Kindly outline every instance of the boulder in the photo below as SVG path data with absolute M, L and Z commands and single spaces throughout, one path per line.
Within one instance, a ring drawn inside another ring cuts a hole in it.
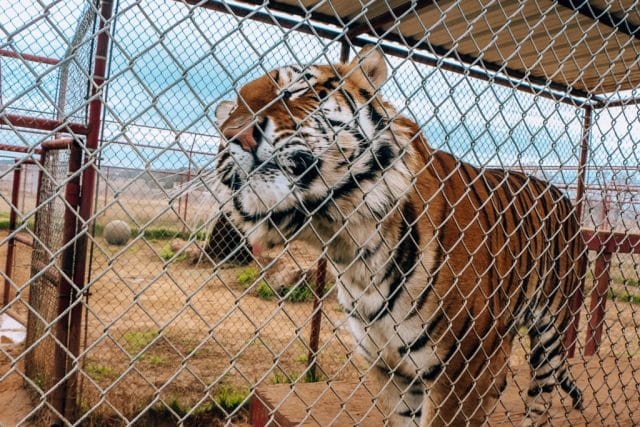
M 123 245 L 127 243 L 131 236 L 131 230 L 128 224 L 121 220 L 114 220 L 109 222 L 104 229 L 103 235 L 105 239 L 109 244 L 114 245 Z

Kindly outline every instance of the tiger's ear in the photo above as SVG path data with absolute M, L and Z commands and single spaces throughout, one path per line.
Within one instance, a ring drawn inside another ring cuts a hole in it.
M 379 48 L 374 45 L 366 45 L 357 54 L 350 64 L 351 67 L 358 68 L 363 72 L 375 89 L 377 89 L 387 80 L 387 67 L 383 53 L 380 48 Z
M 218 125 L 221 125 L 229 116 L 232 110 L 235 106 L 234 102 L 226 100 L 219 103 L 215 110 L 216 121 Z

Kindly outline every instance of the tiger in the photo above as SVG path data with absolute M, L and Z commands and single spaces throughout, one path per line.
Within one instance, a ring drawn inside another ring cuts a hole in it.
M 417 122 L 402 114 L 383 97 L 381 90 L 389 75 L 382 48 L 371 44 L 362 48 L 351 62 L 279 67 L 241 86 L 236 100 L 219 102 L 215 114 L 222 140 L 215 171 L 220 184 L 222 208 L 252 246 L 265 248 L 300 240 L 321 250 L 337 277 L 337 297 L 344 310 L 355 347 L 366 361 L 378 387 L 376 397 L 386 425 L 480 425 L 486 423 L 507 384 L 508 362 L 514 338 L 524 326 L 530 339 L 529 366 L 532 375 L 526 398 L 524 425 L 540 425 L 548 419 L 552 391 L 558 386 L 571 397 L 574 409 L 581 409 L 583 397 L 569 370 L 563 337 L 573 316 L 568 301 L 579 285 L 578 261 L 584 250 L 575 209 L 570 199 L 550 183 L 520 172 L 471 165 L 446 152 L 431 147 Z

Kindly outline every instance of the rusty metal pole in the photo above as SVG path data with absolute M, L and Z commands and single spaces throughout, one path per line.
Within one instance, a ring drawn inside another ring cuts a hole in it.
M 601 341 L 607 297 L 610 284 L 610 275 L 611 253 L 606 249 L 596 258 L 594 277 L 596 281 L 596 285 L 592 292 L 590 306 L 590 311 L 584 355 L 590 356 L 596 353 Z
M 78 144 L 73 144 L 70 151 L 69 162 L 69 175 L 76 175 L 66 183 L 65 190 L 65 200 L 67 204 L 65 208 L 62 242 L 66 247 L 62 253 L 61 268 L 61 278 L 58 287 L 58 296 L 57 313 L 59 317 L 55 330 L 57 342 L 54 353 L 54 372 L 53 385 L 54 389 L 51 395 L 51 404 L 56 411 L 66 417 L 65 406 L 65 400 L 70 380 L 65 378 L 68 371 L 68 353 L 70 306 L 75 298 L 74 286 L 72 282 L 74 267 L 75 247 L 78 241 L 74 241 L 77 231 L 77 219 L 76 210 L 79 204 L 80 182 L 80 170 L 82 159 L 82 151 Z
M 326 276 L 327 262 L 325 256 L 318 260 L 316 273 L 314 278 L 315 282 L 315 287 L 314 291 L 315 295 L 313 307 L 309 345 L 308 359 L 308 369 L 307 374 L 311 381 L 316 381 L 318 377 L 317 374 L 317 358 L 319 347 L 322 313 L 322 301 L 324 296 L 326 285 Z
M 63 278 L 60 285 L 58 315 L 62 315 L 58 323 L 59 344 L 56 349 L 56 372 L 57 388 L 53 395 L 55 407 L 67 420 L 73 419 L 77 412 L 77 371 L 82 329 L 82 305 L 80 300 L 84 293 L 87 259 L 88 223 L 92 214 L 96 183 L 96 167 L 93 154 L 98 147 L 102 123 L 103 100 L 110 39 L 108 28 L 112 16 L 114 0 L 103 0 L 100 2 L 99 25 L 93 71 L 91 78 L 90 99 L 87 126 L 87 139 L 83 148 L 77 140 L 72 143 L 69 164 L 70 172 L 82 170 L 80 179 L 80 174 L 68 183 L 65 194 L 70 207 L 78 206 L 77 213 L 67 208 L 65 212 L 65 234 L 73 232 L 71 239 L 75 239 L 74 245 L 68 247 L 63 254 L 63 270 L 67 276 L 67 268 L 71 268 L 68 275 L 72 282 Z
M 80 197 L 79 215 L 82 222 L 79 236 L 76 245 L 75 268 L 73 279 L 76 289 L 81 291 L 75 298 L 82 298 L 84 293 L 87 263 L 89 223 L 93 213 L 96 184 L 96 163 L 93 155 L 99 147 L 102 125 L 103 101 L 107 70 L 110 40 L 109 27 L 113 11 L 114 0 L 102 0 L 100 4 L 99 23 L 99 33 L 97 39 L 93 74 L 91 78 L 91 91 L 87 125 L 88 131 L 86 142 Z M 77 359 L 80 349 L 82 329 L 82 323 L 83 305 L 78 300 L 70 312 L 69 335 L 69 350 L 74 360 L 70 361 L 75 365 L 68 368 L 74 371 L 69 374 L 65 408 L 65 416 L 69 419 L 74 418 L 77 412 L 77 371 L 74 369 L 80 365 Z
M 322 302 L 324 295 L 326 284 L 327 259 L 323 256 L 317 261 L 315 280 L 315 291 L 311 324 L 311 328 L 309 341 L 308 364 L 308 375 L 314 382 L 317 378 L 317 355 L 319 347 L 320 336 L 322 316 Z M 343 38 L 341 42 L 340 63 L 347 63 L 349 60 L 350 48 L 350 44 L 347 38 Z
M 567 330 L 565 337 L 565 346 L 567 349 L 567 354 L 569 358 L 574 357 L 580 318 L 580 309 L 584 300 L 584 291 L 588 261 L 588 253 L 585 249 L 579 260 L 573 260 L 579 263 L 578 272 L 579 285 L 570 298 L 569 306 L 570 314 L 573 318 Z M 582 220 L 583 215 L 585 192 L 585 186 L 590 137 L 593 115 L 593 108 L 589 105 L 584 107 L 584 116 L 579 164 L 578 171 L 578 179 L 576 193 L 576 207 L 575 214 L 580 225 L 584 224 Z M 579 238 L 583 239 L 582 234 Z
M 17 223 L 17 212 L 19 199 L 21 174 L 21 166 L 16 159 L 13 177 L 11 199 L 11 205 L 8 232 L 10 236 L 15 231 Z M 3 307 L 6 307 L 9 303 L 10 299 L 11 283 L 13 268 L 13 264 L 15 245 L 15 237 L 11 236 L 8 241 L 5 268 L 5 274 L 3 296 Z
M 25 167 L 24 169 L 24 173 L 22 177 L 21 202 L 20 210 L 24 212 L 25 210 L 25 199 L 26 193 L 27 179 L 29 170 L 30 169 Z

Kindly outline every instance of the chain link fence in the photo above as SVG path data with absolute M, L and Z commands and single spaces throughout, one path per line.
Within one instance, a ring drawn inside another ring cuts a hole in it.
M 0 423 L 12 424 L 379 425 L 541 424 L 548 415 L 551 424 L 632 424 L 638 398 L 640 273 L 639 160 L 640 3 L 611 4 L 599 1 L 299 1 L 84 0 L 0 2 L 0 242 L 4 282 L 0 329 L 0 394 L 15 389 L 14 410 L 0 415 Z

